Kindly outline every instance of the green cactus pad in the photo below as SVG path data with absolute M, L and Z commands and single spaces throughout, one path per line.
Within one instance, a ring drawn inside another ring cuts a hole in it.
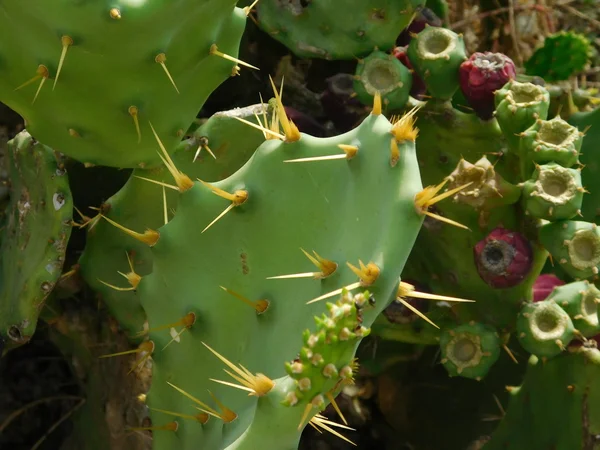
M 568 274 L 576 279 L 597 278 L 600 267 L 600 231 L 595 224 L 581 221 L 562 221 L 543 225 L 540 229 L 539 235 L 540 241 L 552 256 L 554 261 L 558 261 L 561 266 Z
M 488 443 L 483 446 L 483 450 L 547 450 L 552 448 L 559 449 L 597 449 L 597 437 L 600 433 L 600 355 L 599 349 L 582 347 L 571 352 L 566 352 L 548 361 L 542 361 L 533 355 L 529 361 L 523 383 L 520 387 L 510 388 L 511 396 L 506 414 Z
M 557 116 L 549 121 L 538 120 L 529 128 L 520 135 L 520 154 L 522 158 L 528 158 L 537 163 L 542 163 L 555 162 L 565 167 L 570 167 L 577 163 L 583 139 L 583 133 Z
M 584 35 L 570 31 L 561 31 L 545 38 L 543 46 L 537 49 L 525 64 L 526 73 L 529 75 L 539 76 L 550 82 L 554 81 L 567 80 L 578 73 L 585 69 L 589 63 L 592 55 L 592 46 L 590 42 Z
M 402 109 L 407 103 L 412 85 L 412 76 L 408 69 L 395 56 L 379 51 L 375 51 L 359 62 L 356 69 L 354 87 L 358 99 L 363 103 L 367 105 L 372 105 L 375 93 L 379 92 L 385 105 L 391 109 Z
M 496 107 L 495 116 L 502 131 L 512 151 L 518 152 L 520 139 L 518 135 L 526 130 L 539 120 L 546 120 L 547 118 L 550 101 L 550 96 L 548 92 L 544 87 L 527 82 L 523 83 L 515 80 L 511 80 L 501 89 L 495 92 L 495 101 Z
M 418 8 L 425 5 L 425 0 L 380 0 L 344 2 L 339 0 L 319 1 L 285 0 L 261 0 L 257 6 L 258 25 L 272 37 L 282 43 L 299 57 L 331 59 L 351 59 L 370 53 L 377 47 L 382 50 L 390 50 L 394 47 L 396 39 L 401 30 L 408 26 L 414 17 Z
M 500 337 L 495 329 L 480 323 L 471 322 L 471 323 L 443 330 L 440 337 L 441 361 L 450 376 L 459 376 L 481 380 L 497 360 L 500 354 Z
M 516 331 L 519 341 L 525 350 L 539 357 L 553 357 L 561 353 L 575 336 L 575 331 L 573 323 L 568 314 L 554 301 L 546 300 L 538 302 L 525 304 L 521 310 L 517 319 L 516 326 Z
M 450 100 L 459 87 L 459 66 L 467 59 L 464 41 L 462 36 L 448 29 L 428 26 L 412 39 L 408 47 L 407 55 L 416 72 L 425 82 L 428 92 L 434 99 Z
M 121 167 L 139 167 L 160 163 L 150 125 L 157 130 L 169 152 L 173 151 L 210 93 L 231 75 L 235 63 L 210 53 L 213 44 L 223 53 L 236 56 L 246 20 L 244 10 L 235 8 L 236 0 L 125 2 L 73 2 L 67 6 L 60 1 L 34 0 L 24 4 L 17 0 L 3 1 L 0 19 L 0 100 L 25 118 L 29 132 L 42 142 L 84 163 Z
M 569 117 L 569 123 L 577 127 L 582 132 L 587 132 L 583 142 L 581 150 L 580 162 L 585 166 L 582 170 L 582 179 L 583 185 L 589 193 L 585 195 L 582 207 L 582 215 L 584 220 L 597 223 L 600 222 L 600 157 L 599 153 L 600 149 L 598 142 L 600 142 L 600 108 L 596 108 L 595 110 L 588 112 L 575 113 Z
M 585 337 L 592 337 L 600 332 L 600 326 L 598 312 L 598 305 L 600 302 L 600 291 L 592 284 L 589 281 L 585 280 L 556 287 L 547 299 L 555 302 L 561 306 L 570 316 L 576 329 L 580 331 Z
M 105 220 L 100 220 L 89 228 L 86 247 L 79 261 L 83 278 L 97 292 L 121 325 L 130 332 L 140 331 L 146 319 L 134 289 L 118 271 L 125 274 L 131 272 L 128 260 L 129 255 L 137 275 L 144 276 L 152 271 L 152 254 L 146 245 L 124 234 Z M 262 132 L 238 121 L 236 117 L 256 123 L 255 114 L 262 116 L 263 111 L 270 115 L 270 108 L 258 104 L 215 114 L 193 132 L 191 137 L 183 141 L 173 156 L 176 166 L 191 176 L 212 181 L 225 178 L 241 167 L 264 140 Z M 131 229 L 157 228 L 165 223 L 162 187 L 142 178 L 172 185 L 172 177 L 164 166 L 156 169 L 136 169 L 122 189 L 107 201 L 104 206 L 106 217 Z M 176 192 L 167 188 L 165 192 L 168 218 L 172 217 L 177 208 L 178 196 Z M 117 287 L 131 290 L 117 290 L 103 283 L 108 283 Z M 211 156 L 210 151 L 215 155 L 216 159 Z M 193 162 L 199 149 L 199 155 Z
M 205 425 L 192 421 L 181 421 L 178 430 L 154 432 L 154 449 L 201 448 L 208 450 L 261 448 L 278 450 L 296 448 L 300 436 L 299 425 L 308 404 L 311 418 L 321 407 L 311 408 L 307 397 L 290 407 L 280 403 L 296 390 L 295 380 L 285 377 L 285 362 L 295 358 L 304 341 L 302 332 L 325 310 L 325 301 L 306 303 L 347 286 L 358 286 L 359 278 L 347 263 L 360 272 L 377 305 L 364 312 L 362 326 L 368 328 L 375 318 L 396 295 L 399 277 L 423 220 L 413 201 L 422 188 L 413 141 L 400 141 L 399 159 L 392 164 L 390 152 L 393 127 L 385 117 L 371 114 L 354 130 L 342 135 L 324 139 L 301 134 L 299 140 L 265 142 L 238 172 L 211 187 L 197 182 L 181 194 L 175 218 L 158 230 L 159 240 L 152 246 L 153 272 L 141 280 L 138 290 L 151 329 L 180 321 L 180 326 L 148 333 L 156 347 L 153 357 L 153 384 L 148 396 L 149 407 L 189 414 L 194 413 L 193 402 L 167 384 L 169 382 L 215 408 L 219 408 L 205 390 L 209 389 L 225 407 L 235 412 L 237 420 L 226 423 L 212 417 Z M 202 347 L 202 341 L 229 360 L 275 380 L 275 388 L 258 398 L 209 379 L 231 380 L 223 373 L 224 363 Z M 350 159 L 288 163 L 284 161 L 313 157 L 346 155 L 338 148 L 340 144 L 358 147 Z M 332 272 L 314 267 L 301 249 L 326 259 Z M 154 424 L 158 426 L 169 420 L 166 415 L 150 412 Z M 306 277 L 281 279 L 267 278 L 315 271 Z M 228 199 L 215 194 L 215 188 L 238 195 Z M 188 330 L 172 343 L 172 335 L 187 326 Z M 206 227 L 228 208 L 228 212 L 210 227 Z M 268 441 L 263 437 L 266 429 L 270 429 Z M 195 324 L 181 319 L 195 317 Z M 197 364 L 189 355 L 198 355 Z
M 0 251 L 0 340 L 5 340 L 8 349 L 28 342 L 36 328 L 38 317 L 46 299 L 53 289 L 62 272 L 67 244 L 71 233 L 72 198 L 62 155 L 34 140 L 26 131 L 22 131 L 8 144 L 8 156 L 11 185 L 10 198 L 5 225 L 0 231 L 1 246 Z
M 449 181 L 448 188 L 449 190 L 471 183 L 471 185 L 457 193 L 454 197 L 454 201 L 469 205 L 476 209 L 491 209 L 503 205 L 508 205 L 516 203 L 521 195 L 521 188 L 509 183 L 495 171 L 494 166 L 485 155 L 474 164 L 470 163 L 464 159 L 461 159 L 455 169 L 448 177 Z
M 547 220 L 561 220 L 570 219 L 580 213 L 583 199 L 584 190 L 581 184 L 580 170 L 566 168 L 554 163 L 548 163 L 537 167 L 531 179 L 523 183 L 523 193 L 522 197 L 525 213 L 534 217 Z

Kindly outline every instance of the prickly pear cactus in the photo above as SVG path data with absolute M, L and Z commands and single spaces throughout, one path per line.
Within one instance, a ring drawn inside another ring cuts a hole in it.
M 284 44 L 298 56 L 328 59 L 350 59 L 370 53 L 376 47 L 382 50 L 391 50 L 400 31 L 410 24 L 418 9 L 426 4 L 424 0 L 383 0 L 346 2 L 338 0 L 327 1 L 277 0 L 261 0 L 257 5 L 257 18 L 260 27 L 271 36 Z
M 72 197 L 62 155 L 35 140 L 24 130 L 10 141 L 7 150 L 8 165 L 10 178 L 10 202 L 7 208 L 4 226 L 0 230 L 0 340 L 5 341 L 7 349 L 26 343 L 34 333 L 40 311 L 62 272 L 67 245 L 71 232 L 72 208 Z
M 208 96 L 220 84 L 236 72 L 236 63 L 221 57 L 225 53 L 235 58 L 246 21 L 246 11 L 235 7 L 236 0 L 125 2 L 118 4 L 102 2 L 63 2 L 31 1 L 25 6 L 21 1 L 3 1 L 0 19 L 0 59 L 2 63 L 2 75 L 0 79 L 0 100 L 25 118 L 28 131 L 42 142 L 82 162 L 119 167 L 141 167 L 160 163 L 150 125 L 154 126 L 170 151 L 179 142 Z
M 112 221 L 132 229 L 156 229 L 170 220 L 177 208 L 178 196 L 175 191 L 163 185 L 173 179 L 165 166 L 154 169 L 135 169 L 124 187 L 101 206 L 98 213 L 84 219 L 80 224 L 88 229 L 86 248 L 79 261 L 82 275 L 87 282 L 101 298 L 122 326 L 133 334 L 141 330 L 146 319 L 135 290 L 141 278 L 152 271 L 152 253 L 147 246 L 133 238 L 124 234 L 108 222 Z M 192 177 L 210 180 L 218 180 L 230 175 L 244 164 L 264 139 L 262 132 L 241 122 L 237 118 L 256 122 L 255 115 L 271 114 L 271 109 L 260 104 L 216 114 L 210 118 L 181 143 L 173 155 L 173 161 L 180 169 Z
M 534 75 L 542 77 L 548 82 L 563 80 L 567 80 L 572 76 L 584 70 L 589 63 L 592 53 L 592 46 L 590 42 L 584 35 L 571 31 L 561 31 L 545 38 L 543 46 L 537 49 L 528 61 L 525 62 L 525 68 L 528 75 Z
M 393 124 L 381 115 L 381 99 L 377 97 L 373 113 L 355 129 L 337 137 L 321 139 L 299 133 L 280 105 L 277 112 L 286 136 L 271 131 L 270 138 L 258 148 L 250 160 L 234 174 L 218 183 L 194 182 L 167 160 L 180 194 L 176 215 L 164 226 L 137 236 L 151 247 L 153 271 L 139 281 L 138 293 L 149 322 L 148 338 L 139 349 L 153 359 L 153 382 L 147 398 L 155 428 L 154 438 L 154 449 L 178 447 L 215 449 L 296 448 L 304 425 L 325 407 L 339 391 L 340 383 L 352 376 L 352 359 L 358 343 L 378 313 L 398 294 L 399 277 L 425 215 L 418 200 L 430 191 L 422 189 L 414 146 L 413 115 L 406 115 Z M 203 413 L 194 420 L 171 422 L 176 414 L 197 415 L 196 404 Z M 325 300 L 341 298 L 325 316 Z M 189 365 L 190 354 L 202 355 L 202 364 Z M 237 381 L 242 392 L 230 386 Z M 223 368 L 232 376 L 223 378 Z

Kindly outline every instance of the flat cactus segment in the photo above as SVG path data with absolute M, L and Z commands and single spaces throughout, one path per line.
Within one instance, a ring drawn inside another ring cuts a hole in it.
M 564 80 L 568 80 L 572 76 L 584 70 L 591 60 L 593 49 L 592 44 L 584 35 L 570 31 L 561 31 L 545 38 L 543 46 L 537 49 L 533 54 L 529 60 L 525 62 L 525 67 L 527 75 L 534 75 L 542 77 L 548 82 Z
M 222 372 L 226 365 L 202 345 L 202 341 L 236 365 L 240 364 L 253 374 L 261 373 L 276 382 L 286 376 L 285 362 L 295 359 L 303 343 L 303 333 L 325 309 L 325 298 L 337 297 L 345 286 L 353 295 L 362 284 L 372 294 L 376 306 L 365 308 L 362 325 L 366 328 L 396 295 L 399 277 L 424 218 L 415 207 L 415 197 L 422 187 L 413 141 L 398 142 L 399 157 L 393 166 L 390 160 L 390 141 L 396 138 L 389 120 L 379 114 L 370 114 L 359 127 L 343 135 L 321 139 L 302 134 L 293 142 L 271 139 L 261 145 L 247 163 L 232 176 L 215 184 L 199 183 L 181 194 L 176 215 L 168 224 L 158 229 L 160 237 L 153 249 L 154 271 L 141 280 L 138 291 L 151 329 L 176 322 L 189 313 L 195 314 L 196 321 L 191 327 L 175 326 L 173 330 L 150 331 L 149 336 L 157 346 L 153 356 L 153 384 L 148 396 L 149 407 L 178 412 L 194 412 L 193 402 L 167 384 L 167 380 L 220 413 L 224 410 L 207 394 L 207 388 L 222 405 L 237 414 L 237 419 L 226 423 L 212 416 L 205 425 L 183 421 L 176 432 L 155 432 L 154 449 L 195 448 L 222 450 L 242 436 L 258 415 L 283 441 L 253 442 L 254 447 L 291 448 L 299 440 L 304 404 L 290 407 L 269 402 L 270 394 L 258 398 L 209 380 L 233 381 Z M 150 413 L 155 425 L 169 420 L 166 416 Z M 245 201 L 236 203 L 236 195 L 245 192 Z M 258 413 L 261 408 L 272 411 L 267 418 Z M 266 300 L 269 308 L 256 308 Z M 294 417 L 298 422 L 292 425 L 286 418 Z M 173 334 L 181 332 L 178 341 L 173 341 Z M 198 365 L 189 357 L 202 358 Z M 306 420 L 320 410 L 316 407 Z M 273 395 L 281 389 L 276 383 Z M 319 159 L 330 155 L 337 159 Z
M 400 31 L 408 26 L 415 16 L 418 8 L 425 5 L 425 0 L 379 0 L 346 2 L 342 0 L 316 1 L 305 2 L 300 0 L 261 0 L 257 6 L 258 23 L 261 28 L 286 46 L 299 57 L 331 59 L 350 59 L 370 53 L 377 47 L 384 51 L 392 49 Z
M 565 449 L 593 449 L 597 447 L 597 437 L 600 433 L 600 353 L 599 349 L 582 347 L 576 350 L 564 353 L 545 362 L 534 356 L 530 358 L 522 386 L 510 388 L 511 396 L 506 415 L 492 436 L 490 441 L 483 446 L 483 450 L 509 450 L 526 449 L 530 450 Z
M 26 343 L 35 331 L 38 317 L 45 301 L 61 274 L 67 245 L 71 233 L 72 197 L 62 156 L 34 140 L 26 130 L 16 136 L 8 145 L 9 170 L 11 183 L 10 198 L 5 225 L 0 231 L 1 246 L 0 251 L 0 340 L 4 340 L 9 348 Z
M 39 140 L 82 162 L 118 167 L 140 167 L 160 163 L 149 122 L 153 124 L 168 150 L 172 152 L 211 92 L 231 75 L 236 63 L 218 56 L 214 50 L 236 57 L 246 18 L 245 11 L 235 7 L 235 0 L 125 2 L 118 7 L 106 2 L 71 2 L 34 0 L 25 5 L 18 0 L 3 1 L 0 19 L 0 58 L 2 69 L 0 80 L 0 100 L 24 117 L 29 131 Z
M 97 217 L 95 225 L 88 225 L 87 245 L 79 261 L 82 275 L 88 284 L 98 293 L 122 326 L 131 332 L 140 331 L 146 318 L 134 288 L 122 275 L 133 272 L 127 258 L 131 259 L 135 274 L 143 277 L 152 271 L 152 254 L 146 245 L 124 234 L 108 222 Z M 241 122 L 237 118 L 257 123 L 255 114 L 262 118 L 264 113 L 270 115 L 272 109 L 259 104 L 215 114 L 193 132 L 191 137 L 183 141 L 173 155 L 173 159 L 178 168 L 190 176 L 210 180 L 220 180 L 230 175 L 242 166 L 264 140 L 262 132 Z M 171 219 L 177 208 L 178 194 L 171 189 L 152 182 L 173 184 L 172 177 L 165 167 L 154 169 L 135 169 L 124 187 L 103 205 L 104 216 L 130 229 L 156 229 L 165 224 L 165 200 L 167 219 Z
M 577 127 L 579 131 L 586 133 L 581 148 L 580 162 L 584 166 L 581 173 L 583 186 L 589 193 L 584 196 L 582 207 L 582 215 L 584 220 L 598 223 L 600 220 L 600 159 L 598 142 L 600 142 L 600 108 L 597 108 L 590 112 L 579 112 L 571 115 L 568 120 L 570 124 Z

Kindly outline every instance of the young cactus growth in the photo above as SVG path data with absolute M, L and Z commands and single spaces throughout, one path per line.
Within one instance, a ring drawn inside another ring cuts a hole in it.
M 480 323 L 472 322 L 443 330 L 440 337 L 441 361 L 451 377 L 458 376 L 480 380 L 484 377 L 497 360 L 500 354 L 501 342 L 499 335 L 494 328 Z
M 519 148 L 519 137 L 518 135 L 530 127 L 539 119 L 545 120 L 547 118 L 550 101 L 550 96 L 548 92 L 544 87 L 530 83 L 522 83 L 515 80 L 511 80 L 501 89 L 497 90 L 495 94 L 495 103 L 496 107 L 495 116 L 512 151 L 517 152 Z
M 22 131 L 8 145 L 7 157 L 11 182 L 10 191 L 10 202 L 7 208 L 5 222 L 0 230 L 0 326 L 0 341 L 4 340 L 8 349 L 27 343 L 34 333 L 40 312 L 44 308 L 44 303 L 62 273 L 67 245 L 71 232 L 73 201 L 62 155 L 34 140 L 27 131 Z
M 538 165 L 531 179 L 524 183 L 522 199 L 525 212 L 533 217 L 553 221 L 570 219 L 581 213 L 584 190 L 581 183 L 580 170 L 566 168 L 554 163 L 549 163 L 542 165 Z
M 540 241 L 552 256 L 554 261 L 558 261 L 561 266 L 568 274 L 576 279 L 583 279 L 590 278 L 597 279 L 600 268 L 600 231 L 596 224 L 580 221 L 561 221 L 543 225 L 540 229 L 539 234 Z
M 544 300 L 544 301 L 532 303 L 526 303 L 521 310 L 517 319 L 516 326 L 517 337 L 524 349 L 536 356 L 551 358 L 561 353 L 575 336 L 575 329 L 572 321 L 569 315 L 558 304 L 551 300 Z
M 408 47 L 408 56 L 416 72 L 424 81 L 431 96 L 436 99 L 445 100 L 450 100 L 459 87 L 459 67 L 467 58 L 463 37 L 450 30 L 443 28 L 427 26 L 424 30 L 419 33 L 411 42 Z
M 547 299 L 555 302 L 563 308 L 570 316 L 576 329 L 580 331 L 583 336 L 590 337 L 600 333 L 600 325 L 598 313 L 598 305 L 600 302 L 600 291 L 592 284 L 588 280 L 571 283 L 561 286 L 555 288 Z
M 385 105 L 389 108 L 395 110 L 402 109 L 406 104 L 408 100 L 412 85 L 412 76 L 408 69 L 395 56 L 379 51 L 375 51 L 365 58 L 360 60 L 357 66 L 355 75 L 354 88 L 358 99 L 363 103 L 367 105 L 373 104 L 374 96 L 379 92 Z
M 543 120 L 539 119 L 529 128 L 520 135 L 520 144 L 519 153 L 522 158 L 530 159 L 539 164 L 555 162 L 567 168 L 571 167 L 577 163 L 583 140 L 583 133 L 579 131 L 576 127 L 570 125 L 558 116 L 550 120 Z

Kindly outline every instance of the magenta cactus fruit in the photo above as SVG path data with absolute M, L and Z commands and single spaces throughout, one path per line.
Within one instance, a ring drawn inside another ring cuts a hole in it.
M 536 302 L 545 300 L 551 293 L 555 287 L 565 285 L 565 282 L 553 274 L 542 274 L 538 276 L 532 288 L 533 292 L 533 301 Z
M 423 96 L 426 92 L 426 87 L 425 83 L 421 77 L 415 72 L 413 67 L 408 57 L 407 52 L 407 47 L 398 46 L 393 49 L 392 53 L 394 57 L 400 61 L 403 65 L 409 69 L 412 75 L 412 86 L 410 91 L 410 95 L 418 99 L 422 99 Z
M 461 64 L 459 71 L 460 83 L 461 90 L 476 114 L 481 118 L 485 120 L 491 119 L 495 108 L 494 101 L 494 97 L 495 91 L 503 87 L 507 82 L 516 77 L 516 71 L 514 63 L 509 57 L 501 53 L 483 52 L 475 52 L 468 59 Z
M 507 230 L 502 227 L 497 227 L 483 239 L 474 246 L 474 257 L 479 275 L 487 284 L 495 288 L 509 288 L 517 285 L 522 282 L 529 272 L 532 264 L 532 249 L 530 244 L 524 236 L 517 232 Z

